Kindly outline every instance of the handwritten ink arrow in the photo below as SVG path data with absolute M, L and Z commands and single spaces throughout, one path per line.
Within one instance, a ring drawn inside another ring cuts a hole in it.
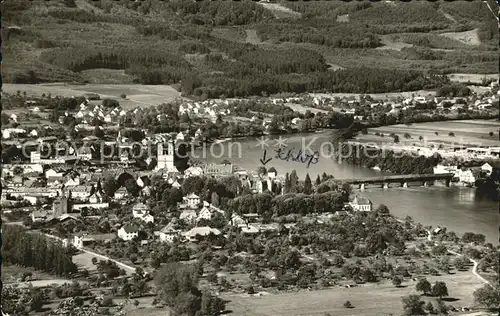
M 267 152 L 265 149 L 264 152 L 263 158 L 260 159 L 260 162 L 265 166 L 268 162 L 272 160 L 272 158 L 270 158 L 266 160 L 266 156 Z

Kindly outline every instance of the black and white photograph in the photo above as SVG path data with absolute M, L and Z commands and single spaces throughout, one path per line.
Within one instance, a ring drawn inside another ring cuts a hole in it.
M 499 0 L 456 1 L 364 0 L 1 0 L 1 284 L 0 316 L 432 316 L 498 316 L 500 312 L 500 171 Z

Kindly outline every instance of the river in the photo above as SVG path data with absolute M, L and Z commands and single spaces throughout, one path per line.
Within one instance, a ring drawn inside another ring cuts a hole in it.
M 477 197 L 473 188 L 435 186 L 427 188 L 414 186 L 408 188 L 393 188 L 387 189 L 369 188 L 362 192 L 357 193 L 367 197 L 374 203 L 374 207 L 380 204 L 386 204 L 393 215 L 403 218 L 409 215 L 416 221 L 425 225 L 444 226 L 460 235 L 465 232 L 470 231 L 484 234 L 488 242 L 498 244 L 499 236 L 498 203 Z M 266 159 L 273 158 L 265 167 L 275 167 L 279 174 L 289 173 L 295 170 L 302 180 L 308 172 L 312 180 L 324 172 L 332 175 L 337 179 L 347 179 L 377 176 L 385 173 L 369 169 L 342 163 L 324 155 L 319 157 L 318 162 L 307 167 L 307 163 L 302 163 L 277 159 L 275 153 L 277 137 L 271 136 L 267 142 L 269 146 L 260 146 L 257 138 L 237 140 L 210 146 L 206 149 L 199 148 L 193 152 L 199 160 L 209 163 L 219 163 L 223 160 L 228 160 L 234 164 L 249 171 L 256 170 L 261 164 L 260 160 L 263 156 L 264 148 L 267 152 Z M 322 133 L 298 135 L 289 135 L 281 136 L 285 139 L 286 149 L 296 148 L 295 152 L 307 146 L 313 150 L 321 150 L 327 155 L 331 131 Z

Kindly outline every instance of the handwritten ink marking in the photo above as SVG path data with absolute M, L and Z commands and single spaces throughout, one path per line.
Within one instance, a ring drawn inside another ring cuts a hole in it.
M 290 161 L 302 163 L 307 164 L 308 169 L 311 164 L 315 164 L 319 162 L 319 151 L 316 151 L 312 154 L 304 153 L 301 149 L 296 153 L 294 153 L 295 148 L 293 148 L 286 150 L 283 148 L 278 148 L 274 150 L 276 154 L 275 158 L 280 160 L 289 162 Z
M 260 162 L 265 166 L 268 162 L 272 160 L 272 158 L 266 159 L 267 151 L 268 150 L 264 150 L 263 158 L 260 159 Z

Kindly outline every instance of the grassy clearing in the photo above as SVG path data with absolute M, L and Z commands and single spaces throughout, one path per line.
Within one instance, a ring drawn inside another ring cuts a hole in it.
M 400 40 L 396 40 L 390 35 L 383 35 L 379 37 L 381 37 L 381 41 L 384 46 L 375 48 L 381 50 L 390 49 L 400 51 L 404 48 L 407 47 L 413 47 L 413 44 L 409 44 L 404 42 Z
M 346 315 L 399 315 L 402 311 L 401 297 L 411 294 L 416 294 L 415 287 L 416 281 L 403 282 L 404 287 L 397 288 L 390 284 L 365 285 L 352 288 L 335 288 L 318 291 L 304 291 L 274 295 L 266 295 L 250 297 L 246 295 L 226 295 L 222 297 L 231 301 L 226 308 L 233 311 L 233 315 L 254 316 L 268 315 L 279 316 L 283 315 L 290 316 L 321 315 L 328 313 L 341 316 Z M 471 272 L 461 272 L 453 275 L 445 275 L 427 278 L 432 283 L 438 280 L 446 282 L 449 290 L 450 297 L 457 301 L 447 303 L 456 306 L 469 306 L 473 304 L 472 292 L 483 285 Z M 350 301 L 355 308 L 350 310 L 342 306 L 346 300 Z M 422 300 L 435 302 L 435 298 L 422 297 Z
M 298 104 L 290 103 L 286 103 L 285 105 L 289 107 L 294 111 L 301 113 L 304 113 L 309 110 L 310 112 L 315 114 L 318 113 L 327 113 L 328 111 L 323 110 L 309 107 Z
M 161 308 L 155 307 L 152 304 L 154 297 L 142 297 L 135 299 L 131 299 L 125 307 L 124 310 L 127 316 L 168 316 L 171 314 L 169 309 L 166 307 Z M 125 302 L 125 299 L 117 298 L 113 300 L 115 304 L 121 304 Z M 135 300 L 139 301 L 139 306 L 134 306 L 133 303 Z
M 257 45 L 261 43 L 261 40 L 257 33 L 257 31 L 252 29 L 248 29 L 247 31 L 246 29 L 246 42 L 255 45 Z
M 387 37 L 389 41 L 393 41 L 397 43 L 402 43 L 413 46 L 413 45 L 417 46 L 438 49 L 468 49 L 468 45 L 456 39 L 445 37 L 438 34 L 426 34 L 404 33 L 397 34 L 385 35 L 381 38 Z
M 478 33 L 478 29 L 473 30 L 461 32 L 452 32 L 442 33 L 439 35 L 459 41 L 466 44 L 476 46 L 481 45 L 481 41 L 480 41 Z
M 212 29 L 211 35 L 217 38 L 224 39 L 236 42 L 244 42 L 246 38 L 246 33 L 236 27 L 217 27 Z
M 72 261 L 76 264 L 79 270 L 81 270 L 85 269 L 91 273 L 96 272 L 97 270 L 97 266 L 92 263 L 92 256 L 86 253 L 80 253 L 72 257 Z
M 36 271 L 32 268 L 27 267 L 23 267 L 16 265 L 4 264 L 2 267 L 2 281 L 6 284 L 19 282 L 23 274 L 23 273 L 30 272 L 32 273 L 32 280 L 49 280 L 54 277 L 42 272 Z
M 349 15 L 347 14 L 343 14 L 345 15 L 341 15 L 337 16 L 337 17 L 336 21 L 340 23 L 345 23 L 349 22 Z

